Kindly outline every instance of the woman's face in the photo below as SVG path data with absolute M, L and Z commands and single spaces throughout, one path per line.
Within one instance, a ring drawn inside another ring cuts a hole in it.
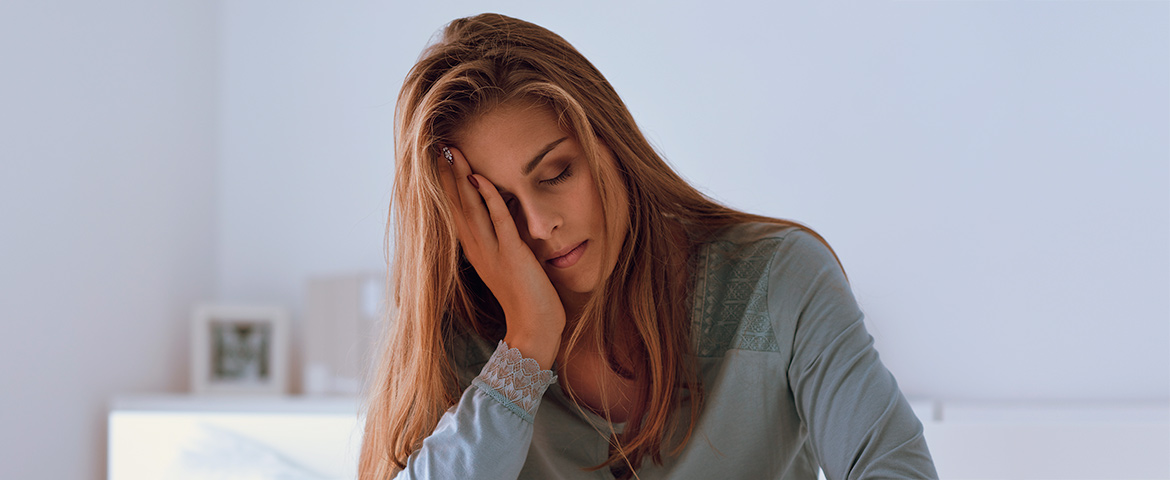
M 507 204 L 523 241 L 529 246 L 562 297 L 567 295 L 577 297 L 593 291 L 612 269 L 628 224 L 625 189 L 618 188 L 614 199 L 619 227 L 607 235 L 603 201 L 582 146 L 574 136 L 562 129 L 550 108 L 527 102 L 512 102 L 503 104 L 475 118 L 458 132 L 456 145 L 470 164 L 472 171 L 485 177 L 494 184 Z M 606 175 L 617 171 L 609 148 L 602 148 L 601 168 Z

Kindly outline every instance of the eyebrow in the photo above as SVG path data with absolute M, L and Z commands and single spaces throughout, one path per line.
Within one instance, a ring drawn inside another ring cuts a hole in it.
M 523 175 L 527 176 L 533 172 L 548 153 L 559 144 L 567 139 L 569 137 L 563 137 L 550 143 L 543 148 L 533 159 L 523 166 L 521 171 Z

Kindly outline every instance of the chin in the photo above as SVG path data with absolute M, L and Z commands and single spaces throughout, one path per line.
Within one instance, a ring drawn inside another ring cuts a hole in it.
M 573 294 L 587 294 L 593 291 L 592 285 L 584 285 L 582 281 L 581 283 L 568 283 L 557 286 L 558 293 L 567 294 L 565 293 Z
M 566 279 L 559 282 L 554 282 L 554 286 L 560 294 L 574 294 L 578 295 L 591 293 L 596 288 L 596 279 L 590 278 L 575 278 L 573 279 Z

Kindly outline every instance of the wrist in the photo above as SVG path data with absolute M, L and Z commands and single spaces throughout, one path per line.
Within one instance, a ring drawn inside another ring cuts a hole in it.
M 515 348 L 521 352 L 522 356 L 535 360 L 542 370 L 550 370 L 559 350 L 560 332 L 528 332 L 517 329 L 509 328 L 504 338 L 509 348 Z

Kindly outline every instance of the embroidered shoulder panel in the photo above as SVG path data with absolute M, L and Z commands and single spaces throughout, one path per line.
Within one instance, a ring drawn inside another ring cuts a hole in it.
M 765 238 L 746 244 L 724 241 L 711 242 L 703 247 L 698 256 L 697 277 L 694 295 L 693 331 L 696 339 L 696 351 L 699 357 L 720 357 L 729 349 L 769 352 L 779 352 L 768 309 L 768 266 L 781 239 Z

